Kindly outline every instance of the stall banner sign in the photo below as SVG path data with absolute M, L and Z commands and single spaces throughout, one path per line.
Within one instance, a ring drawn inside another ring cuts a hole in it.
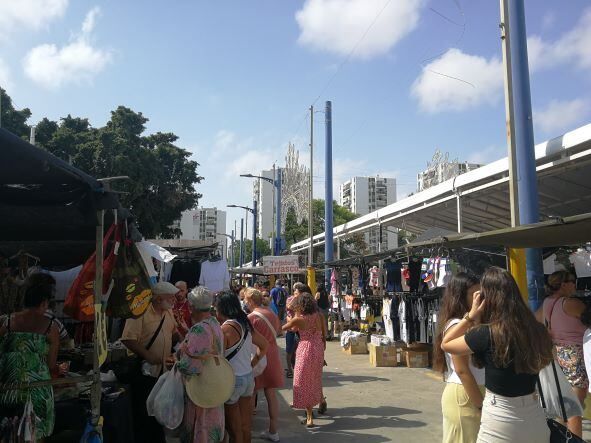
M 266 274 L 284 274 L 299 273 L 299 257 L 296 255 L 291 255 L 287 256 L 263 256 L 263 272 Z
M 107 346 L 107 337 L 106 316 L 101 304 L 99 303 L 94 305 L 94 314 L 95 318 L 97 339 L 98 357 L 99 367 L 106 361 L 108 353 Z

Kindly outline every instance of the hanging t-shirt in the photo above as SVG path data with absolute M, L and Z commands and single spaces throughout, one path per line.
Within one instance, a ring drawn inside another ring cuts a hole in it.
M 574 253 L 570 255 L 570 262 L 574 265 L 576 273 L 577 278 L 591 277 L 591 252 L 584 249 L 579 249 Z
M 229 283 L 230 281 L 227 263 L 225 259 L 214 261 L 206 261 L 201 264 L 201 272 L 199 280 L 199 285 L 204 286 L 211 291 L 216 292 L 229 289 Z

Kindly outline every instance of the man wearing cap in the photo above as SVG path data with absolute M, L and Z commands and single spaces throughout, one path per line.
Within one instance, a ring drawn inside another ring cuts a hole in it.
M 135 434 L 138 441 L 148 441 L 156 443 L 164 442 L 164 433 L 162 428 L 154 418 L 148 416 L 146 408 L 146 401 L 159 376 L 166 370 L 166 361 L 170 358 L 173 344 L 173 338 L 177 338 L 177 323 L 172 312 L 175 298 L 178 288 L 167 282 L 159 282 L 152 289 L 152 301 L 146 311 L 139 319 L 127 319 L 121 340 L 128 350 L 137 356 L 142 360 L 142 372 L 135 377 L 132 383 L 132 396 Z

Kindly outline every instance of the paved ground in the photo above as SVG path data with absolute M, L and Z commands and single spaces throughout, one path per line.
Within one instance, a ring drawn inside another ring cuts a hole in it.
M 295 411 L 289 408 L 292 398 L 291 387 L 280 391 L 281 412 L 280 417 L 280 436 L 282 442 L 356 442 L 361 441 L 370 443 L 387 442 L 433 442 L 440 441 L 442 431 L 440 405 L 441 394 L 444 386 L 439 377 L 430 370 L 402 368 L 376 368 L 369 366 L 369 355 L 358 355 L 348 356 L 342 352 L 338 342 L 328 342 L 326 357 L 328 366 L 325 370 L 324 379 L 325 395 L 327 396 L 329 408 L 326 416 L 320 416 L 316 421 L 318 428 L 309 431 L 299 423 L 303 416 L 301 411 Z M 255 419 L 253 437 L 266 427 L 266 404 L 263 399 L 259 404 L 257 415 Z
M 324 385 L 329 407 L 326 416 L 318 416 L 316 429 L 309 430 L 299 423 L 303 418 L 303 413 L 289 408 L 292 398 L 291 386 L 280 391 L 280 436 L 283 443 L 294 443 L 336 442 L 340 443 L 357 442 L 377 443 L 388 442 L 406 443 L 440 442 L 442 433 L 440 401 L 444 386 L 439 375 L 430 370 L 400 367 L 392 368 L 376 368 L 369 366 L 369 355 L 347 355 L 342 352 L 339 343 L 330 341 L 327 345 L 326 359 L 328 364 L 324 374 Z M 260 400 L 253 426 L 253 438 L 267 427 L 265 396 Z M 591 442 L 591 422 L 585 421 L 585 438 Z M 284 346 L 284 339 L 279 339 L 280 346 Z M 256 443 L 263 440 L 252 438 Z

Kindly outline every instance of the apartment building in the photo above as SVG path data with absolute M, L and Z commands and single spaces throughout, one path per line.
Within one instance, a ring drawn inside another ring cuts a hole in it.
M 375 177 L 353 177 L 349 180 L 340 186 L 340 204 L 358 215 L 364 215 L 387 206 L 396 202 L 397 197 L 396 192 L 396 178 Z M 388 228 L 382 230 L 382 237 L 381 250 L 385 250 L 393 248 L 397 246 L 397 233 Z M 377 252 L 380 248 L 379 229 L 375 228 L 365 234 L 365 240 L 371 252 Z

